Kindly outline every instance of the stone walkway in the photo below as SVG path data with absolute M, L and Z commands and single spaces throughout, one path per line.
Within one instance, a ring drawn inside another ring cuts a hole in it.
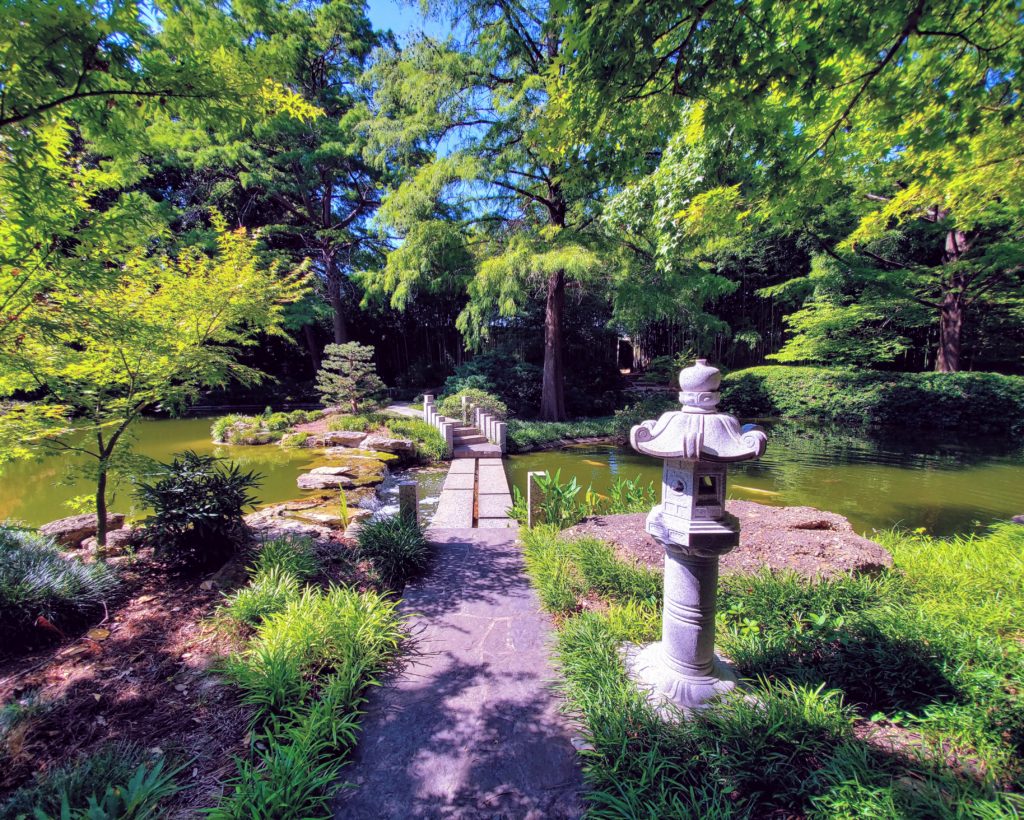
M 472 458 L 452 460 L 442 490 L 432 525 L 434 529 L 468 529 L 472 528 L 495 529 L 505 529 L 514 525 L 506 513 L 513 503 L 501 458 Z
M 363 731 L 353 762 L 342 773 L 353 786 L 342 791 L 335 805 L 335 818 L 575 818 L 581 816 L 582 777 L 572 740 L 574 728 L 559 712 L 561 701 L 549 686 L 556 676 L 549 659 L 551 628 L 528 582 L 515 529 L 433 529 L 428 532 L 437 554 L 429 575 L 406 589 L 401 609 L 409 615 L 414 644 L 400 673 L 371 694 Z

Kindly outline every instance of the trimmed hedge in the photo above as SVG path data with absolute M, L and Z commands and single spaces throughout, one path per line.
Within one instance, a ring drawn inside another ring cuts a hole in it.
M 1024 433 L 1024 377 L 975 372 L 951 374 L 933 373 L 895 373 L 834 368 L 763 366 L 730 373 L 722 380 L 723 406 L 726 412 L 745 417 L 772 417 L 811 418 L 833 422 L 985 432 Z

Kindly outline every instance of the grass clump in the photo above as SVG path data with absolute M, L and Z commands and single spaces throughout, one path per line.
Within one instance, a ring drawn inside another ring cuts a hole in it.
M 360 559 L 369 561 L 383 582 L 391 587 L 400 587 L 427 568 L 430 557 L 430 546 L 416 521 L 400 516 L 374 518 L 362 524 L 358 532 L 357 554 Z
M 588 756 L 590 817 L 687 817 L 1018 817 L 1024 809 L 1024 658 L 1016 616 L 1024 599 L 1019 557 L 1024 549 L 1024 530 L 1006 524 L 982 536 L 944 540 L 893 534 L 885 537 L 896 558 L 897 570 L 874 577 L 846 576 L 812 582 L 790 574 L 723 577 L 719 592 L 719 644 L 747 680 L 747 699 L 737 694 L 678 724 L 660 720 L 626 675 L 621 660 L 622 644 L 656 641 L 660 628 L 660 576 L 617 559 L 612 548 L 592 539 L 564 540 L 553 527 L 538 527 L 523 534 L 528 570 L 545 606 L 559 615 L 559 654 L 569 703 L 583 715 L 593 750 Z M 866 733 L 873 724 L 896 738 L 897 748 L 869 741 Z M 991 589 L 999 605 L 970 606 L 984 589 Z M 976 564 L 981 577 L 964 577 Z
M 180 769 L 168 769 L 165 759 L 151 760 L 139 745 L 127 742 L 115 742 L 104 745 L 93 754 L 38 776 L 33 784 L 17 791 L 7 803 L 0 805 L 0 818 L 33 818 L 39 820 L 54 818 L 73 820 L 103 820 L 117 818 L 124 820 L 144 820 L 160 817 L 160 803 L 181 789 L 174 780 Z
M 377 594 L 336 587 L 321 591 L 308 587 L 280 611 L 268 615 L 257 628 L 256 635 L 245 650 L 227 659 L 225 674 L 243 690 L 243 699 L 255 709 L 251 757 L 239 762 L 238 774 L 230 783 L 231 791 L 209 815 L 215 818 L 263 818 L 279 820 L 331 817 L 330 801 L 339 786 L 337 779 L 346 753 L 356 741 L 362 694 L 393 656 L 402 637 L 402 622 L 396 611 L 397 602 Z
M 634 479 L 617 478 L 609 489 L 608 495 L 601 495 L 590 487 L 581 495 L 582 489 L 574 475 L 565 484 L 560 481 L 560 469 L 553 474 L 545 474 L 535 478 L 542 495 L 539 512 L 542 523 L 555 525 L 561 529 L 571 527 L 589 516 L 630 513 L 647 511 L 656 501 L 656 491 L 653 481 L 644 486 L 639 475 Z M 527 500 L 516 486 L 513 490 L 513 504 L 508 514 L 524 526 L 528 520 Z
M 389 418 L 386 423 L 386 427 L 391 436 L 410 439 L 415 443 L 417 454 L 422 461 L 439 461 L 447 458 L 447 447 L 444 439 L 438 430 L 430 424 L 421 420 L 408 418 L 398 419 Z
M 283 441 L 286 433 L 296 424 L 305 423 L 318 419 L 321 415 L 320 411 L 297 410 L 290 412 L 272 412 L 268 407 L 262 415 L 252 415 L 230 414 L 216 418 L 211 425 L 211 437 L 215 443 L 239 445 L 260 445 Z M 290 440 L 289 446 L 297 446 L 294 440 Z
M 316 575 L 320 567 L 313 542 L 306 538 L 277 538 L 260 545 L 254 564 L 249 569 L 252 575 L 249 584 L 227 597 L 226 608 L 229 615 L 239 621 L 255 627 L 270 615 L 281 611 L 292 601 L 299 597 L 303 583 Z
M 62 552 L 53 540 L 29 531 L 0 525 L 0 643 L 6 649 L 29 643 L 44 633 L 34 627 L 40 616 L 61 629 L 69 629 L 98 610 L 117 584 L 116 573 L 103 562 L 87 564 Z

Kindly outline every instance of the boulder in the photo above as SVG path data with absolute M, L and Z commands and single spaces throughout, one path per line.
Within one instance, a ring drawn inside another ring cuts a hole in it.
M 392 438 L 377 434 L 373 434 L 366 437 L 363 443 L 363 447 L 369 448 L 399 455 L 411 455 L 415 453 L 415 443 L 408 439 Z
M 353 485 L 353 479 L 343 473 L 341 474 L 319 474 L 312 472 L 298 476 L 296 485 L 301 489 L 308 490 L 331 489 L 338 489 Z
M 729 501 L 725 508 L 739 519 L 741 527 L 739 546 L 721 558 L 721 573 L 753 574 L 764 568 L 781 571 L 791 571 L 808 578 L 830 577 L 846 573 L 873 574 L 893 566 L 892 556 L 884 548 L 854 532 L 848 520 L 840 515 L 807 507 L 772 507 L 748 501 Z M 646 513 L 592 517 L 564 532 L 565 537 L 591 536 L 612 543 L 621 558 L 661 569 L 664 561 L 664 548 L 645 532 Z
M 109 556 L 119 554 L 130 548 L 136 548 L 141 546 L 142 529 L 126 527 L 107 532 L 105 551 Z M 80 547 L 90 552 L 97 552 L 98 546 L 95 535 L 80 541 Z
M 1011 521 L 1016 524 L 1024 525 L 1024 514 L 1020 514 L 1022 515 L 1017 515 L 1012 517 Z
M 366 459 L 388 463 L 397 461 L 399 456 L 392 453 L 362 448 L 356 448 L 350 449 L 342 447 L 335 447 L 326 450 L 325 455 L 326 459 L 332 461 L 356 459 Z
M 367 438 L 367 433 L 362 431 L 329 431 L 322 434 L 321 438 L 324 446 L 338 446 L 348 448 L 352 448 L 359 447 L 363 441 Z
M 347 475 L 352 471 L 352 467 L 348 466 L 323 466 L 310 469 L 310 474 L 319 475 L 342 476 Z
M 60 545 L 67 547 L 76 547 L 84 540 L 96 534 L 97 530 L 97 518 L 95 514 L 85 514 L 69 517 L 50 522 L 39 528 L 40 533 L 46 536 L 54 538 Z M 125 515 L 116 513 L 108 513 L 107 520 L 108 534 L 121 528 L 124 523 Z

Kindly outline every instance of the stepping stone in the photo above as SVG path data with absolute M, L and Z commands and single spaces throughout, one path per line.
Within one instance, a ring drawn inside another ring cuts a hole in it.
M 507 516 L 507 511 L 512 505 L 511 495 L 506 494 L 486 495 L 481 495 L 477 497 L 478 518 L 482 519 L 489 518 L 501 518 Z
M 451 490 L 474 490 L 475 476 L 469 472 L 450 472 L 445 479 L 442 489 L 443 493 Z
M 506 517 L 500 518 L 479 518 L 477 524 L 477 528 L 484 529 L 508 529 L 516 526 L 516 522 Z
M 474 459 L 488 457 L 500 457 L 501 451 L 500 446 L 493 444 L 473 444 L 464 446 L 458 446 L 454 448 L 453 459 Z
M 455 474 L 457 473 L 474 474 L 476 469 L 476 465 L 474 461 L 466 460 L 457 460 L 451 462 L 449 469 L 449 475 Z
M 497 494 L 509 495 L 509 486 L 504 471 L 491 468 L 487 469 L 481 468 L 479 473 L 478 482 L 478 493 L 480 496 Z
M 439 503 L 431 524 L 431 528 L 448 528 L 459 529 L 472 527 L 474 494 L 472 489 L 452 490 L 442 493 Z

